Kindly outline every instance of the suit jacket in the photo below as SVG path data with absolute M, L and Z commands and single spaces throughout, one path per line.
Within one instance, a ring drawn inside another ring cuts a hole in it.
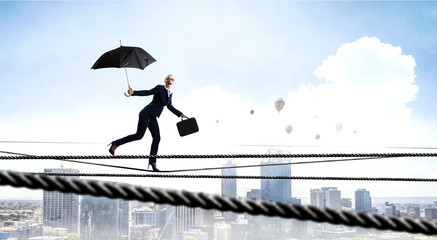
M 147 111 L 151 116 L 158 117 L 160 116 L 163 110 L 164 106 L 168 106 L 166 107 L 174 114 L 179 117 L 183 114 L 182 113 L 174 107 L 172 105 L 172 97 L 173 93 L 171 93 L 168 97 L 168 92 L 164 85 L 158 85 L 151 90 L 134 91 L 132 95 L 135 96 L 146 96 L 153 95 L 153 99 L 152 102 L 147 105 L 143 110 Z

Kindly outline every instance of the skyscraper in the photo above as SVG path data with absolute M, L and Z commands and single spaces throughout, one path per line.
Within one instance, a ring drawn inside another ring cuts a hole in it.
M 437 219 L 437 209 L 425 209 L 425 218 L 429 220 L 433 220 Z
M 324 208 L 325 207 L 336 209 L 340 209 L 341 207 L 341 191 L 339 190 L 335 187 L 323 187 L 320 189 L 311 189 L 310 191 L 311 205 L 312 205 Z
M 310 189 L 310 199 L 311 205 L 323 208 L 324 206 L 325 208 L 324 199 L 324 195 L 322 190 L 320 189 Z
M 261 189 L 251 189 L 251 191 L 247 192 L 246 197 L 248 198 L 257 199 L 261 199 L 262 194 L 261 193 Z
M 184 206 L 174 206 L 173 223 L 173 236 L 177 238 L 178 238 L 179 234 L 184 231 L 189 231 L 191 227 L 197 224 L 196 221 L 196 208 L 191 208 Z
M 325 191 L 325 206 L 329 208 L 336 209 L 341 209 L 341 191 L 336 188 L 330 188 Z
M 237 179 L 233 178 L 222 178 L 221 191 L 222 196 L 236 197 L 237 195 Z M 226 169 L 222 169 L 221 171 L 223 176 L 236 176 L 236 168 L 230 168 Z M 237 165 L 232 161 L 232 160 L 228 160 L 224 165 L 224 167 L 232 167 Z
M 222 190 L 222 196 L 233 197 L 237 197 L 237 179 L 233 178 L 222 178 L 222 182 L 221 186 Z M 237 218 L 237 214 L 233 212 L 223 212 L 223 216 L 226 221 L 232 221 L 236 219 Z M 230 168 L 226 169 L 222 169 L 221 171 L 223 176 L 236 176 L 236 168 Z M 236 166 L 236 165 L 232 160 L 228 160 L 224 165 L 224 167 L 229 167 Z
M 396 207 L 393 203 L 387 202 L 385 203 L 386 209 L 385 208 L 386 215 L 396 215 Z
M 420 207 L 418 206 L 408 206 L 407 209 L 407 215 L 414 218 L 420 218 Z
M 43 221 L 44 225 L 54 228 L 60 227 L 67 228 L 69 233 L 78 233 L 79 217 L 79 196 L 75 194 L 67 193 L 63 193 L 56 191 L 47 191 L 43 190 Z M 75 169 L 67 168 L 48 168 L 43 170 L 46 173 L 79 173 L 79 170 Z
M 128 239 L 129 217 L 128 215 L 129 207 L 128 201 L 120 199 L 112 199 L 101 197 L 95 197 L 88 195 L 84 195 L 81 202 L 80 221 L 80 231 L 81 239 L 86 240 L 102 239 L 113 240 Z
M 153 210 L 149 208 L 144 208 L 146 209 L 136 210 L 133 212 L 132 213 L 132 221 L 133 225 L 149 225 L 153 227 L 154 228 L 158 227 L 159 221 L 159 212 Z
M 371 213 L 372 211 L 372 204 L 370 194 L 370 192 L 365 189 L 357 189 L 357 191 L 355 191 L 355 211 L 358 211 L 367 213 Z
M 291 179 L 261 179 L 261 194 L 263 200 L 280 201 L 290 203 L 292 194 L 291 191 Z M 291 165 L 278 165 L 274 166 L 261 166 L 261 176 L 291 176 Z M 264 165 L 290 162 L 290 159 L 272 158 L 265 158 L 260 164 Z M 269 150 L 266 154 L 280 154 L 285 152 L 278 150 Z

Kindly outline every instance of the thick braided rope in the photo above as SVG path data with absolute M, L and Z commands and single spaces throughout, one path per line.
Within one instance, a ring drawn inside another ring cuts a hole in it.
M 65 155 L 66 156 L 58 155 L 39 155 L 41 156 L 33 155 L 7 156 L 0 156 L 0 160 L 26 160 L 35 159 L 33 160 L 42 159 L 148 159 L 149 157 L 156 158 L 189 158 L 193 159 L 200 158 L 325 158 L 348 157 L 358 158 L 361 157 L 379 157 L 386 158 L 409 157 L 437 157 L 437 153 L 320 153 L 316 154 L 226 154 L 204 155 L 118 155 L 114 156 L 106 155 L 71 155 L 73 156 Z
M 437 178 L 400 178 L 378 177 L 339 177 L 317 176 L 262 176 L 240 175 L 192 175 L 170 174 L 122 174 L 100 173 L 55 173 L 33 172 L 22 172 L 34 175 L 59 176 L 68 176 L 97 177 L 132 177 L 155 178 L 199 178 L 222 179 L 279 179 L 302 180 L 330 180 L 353 181 L 404 181 L 411 182 L 437 182 Z
M 128 200 L 135 200 L 147 202 L 153 202 L 161 204 L 180 205 L 191 207 L 199 207 L 205 209 L 214 209 L 222 211 L 230 211 L 240 213 L 245 212 L 252 215 L 256 215 L 275 216 L 285 218 L 293 218 L 301 220 L 309 220 L 317 222 L 327 222 L 333 224 L 340 224 L 350 226 L 357 226 L 367 228 L 374 228 L 382 230 L 390 230 L 431 235 L 437 235 L 437 224 L 436 222 L 419 219 L 403 218 L 392 216 L 387 216 L 342 210 L 324 209 L 313 206 L 292 205 L 279 202 L 273 202 L 261 200 L 246 199 L 234 198 L 202 193 L 194 193 L 182 190 L 170 190 L 157 188 L 137 186 L 125 184 L 97 181 L 88 181 L 76 178 L 68 177 L 60 177 L 26 174 L 9 171 L 0 171 L 0 185 L 9 185 L 15 187 L 24 187 L 32 189 L 42 189 L 52 191 L 58 191 L 66 193 L 84 194 L 111 198 L 120 198 Z

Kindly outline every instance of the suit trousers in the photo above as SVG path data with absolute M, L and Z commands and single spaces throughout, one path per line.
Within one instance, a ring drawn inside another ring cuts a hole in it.
M 160 140 L 160 135 L 158 122 L 156 117 L 152 116 L 148 113 L 146 109 L 143 109 L 139 115 L 139 119 L 136 133 L 114 141 L 117 146 L 120 146 L 127 143 L 138 140 L 142 139 L 145 134 L 147 127 L 151 133 L 153 139 L 151 146 L 150 155 L 156 155 L 158 151 L 158 148 Z M 156 162 L 156 158 L 149 158 L 149 162 Z

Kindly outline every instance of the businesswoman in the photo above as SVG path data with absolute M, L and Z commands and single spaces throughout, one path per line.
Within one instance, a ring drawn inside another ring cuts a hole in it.
M 178 110 L 172 105 L 172 98 L 173 94 L 170 90 L 174 82 L 174 78 L 170 73 L 164 80 L 165 85 L 158 85 L 151 90 L 133 91 L 129 86 L 128 93 L 132 96 L 146 96 L 153 95 L 153 100 L 140 111 L 138 124 L 136 133 L 114 141 L 110 143 L 111 146 L 108 151 L 113 155 L 117 147 L 118 147 L 129 142 L 142 139 L 148 127 L 153 139 L 151 146 L 150 155 L 157 155 L 160 138 L 159 126 L 157 119 L 161 114 L 165 105 L 174 114 L 179 117 L 188 118 L 188 117 Z M 148 166 L 152 166 L 153 171 L 160 171 L 156 166 L 156 158 L 150 157 Z

